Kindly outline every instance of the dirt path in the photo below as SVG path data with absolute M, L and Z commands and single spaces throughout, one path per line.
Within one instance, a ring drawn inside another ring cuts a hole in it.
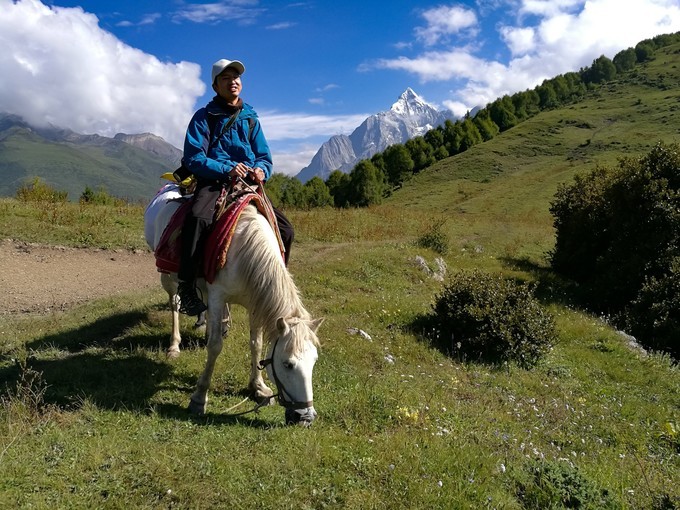
M 4 239 L 0 241 L 0 315 L 19 313 L 46 313 L 53 310 L 64 310 L 76 304 L 111 295 L 124 293 L 160 285 L 152 254 L 146 251 L 104 250 L 46 246 Z

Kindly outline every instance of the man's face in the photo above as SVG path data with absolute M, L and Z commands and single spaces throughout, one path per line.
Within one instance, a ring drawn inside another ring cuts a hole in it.
M 213 87 L 217 94 L 229 102 L 235 101 L 241 93 L 242 87 L 241 79 L 239 74 L 234 68 L 226 68 L 221 74 L 216 77 Z

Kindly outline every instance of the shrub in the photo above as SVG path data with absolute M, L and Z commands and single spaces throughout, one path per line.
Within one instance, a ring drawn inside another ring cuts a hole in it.
M 29 183 L 24 184 L 16 191 L 16 197 L 19 201 L 26 202 L 60 203 L 66 202 L 67 198 L 68 192 L 64 191 L 59 191 L 53 188 L 43 181 L 38 176 Z
M 433 313 L 433 328 L 440 341 L 448 342 L 451 353 L 461 355 L 469 359 L 477 359 L 493 363 L 513 361 L 526 368 L 533 366 L 550 348 L 556 339 L 554 319 L 533 296 L 534 286 L 500 277 L 474 271 L 455 274 L 435 303 Z
M 627 327 L 631 334 L 640 338 L 645 338 L 645 345 L 651 349 L 668 351 L 676 359 L 680 359 L 680 257 L 675 257 L 671 263 L 668 273 L 660 277 L 652 277 L 647 279 L 643 285 L 637 297 L 630 306 L 626 315 Z
M 449 241 L 447 235 L 443 232 L 441 223 L 435 223 L 420 237 L 416 240 L 416 245 L 423 248 L 431 249 L 440 254 L 444 255 L 448 252 L 449 246 Z
M 111 195 L 102 187 L 98 187 L 96 191 L 93 190 L 88 185 L 80 196 L 79 203 L 84 204 L 102 205 L 111 206 L 124 205 L 125 203 L 124 199 L 117 198 Z
M 667 306 L 656 302 L 657 297 L 663 298 L 664 288 L 673 284 L 662 281 L 672 276 L 671 263 L 680 251 L 680 148 L 676 143 L 669 146 L 659 143 L 643 158 L 622 158 L 617 169 L 600 168 L 585 176 L 578 176 L 573 184 L 560 187 L 551 206 L 556 232 L 556 244 L 551 256 L 552 267 L 559 273 L 579 283 L 586 294 L 586 303 L 595 311 L 618 316 L 617 322 L 621 325 L 627 322 L 641 332 L 641 342 L 646 343 L 651 331 L 646 326 L 664 318 L 640 312 L 635 315 L 643 324 L 631 323 L 625 316 L 634 300 L 642 300 L 651 311 L 656 309 L 662 313 Z M 673 344 L 672 338 L 660 339 L 662 344 Z
M 565 461 L 560 462 L 537 462 L 529 468 L 529 481 L 518 483 L 518 498 L 522 501 L 522 508 L 536 510 L 564 508 L 595 509 L 618 508 L 616 502 L 606 489 L 601 489 L 593 482 L 584 476 L 573 466 Z

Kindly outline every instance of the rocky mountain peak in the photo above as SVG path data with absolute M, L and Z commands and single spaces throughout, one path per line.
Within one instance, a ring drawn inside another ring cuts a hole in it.
M 423 111 L 423 109 L 430 108 L 435 109 L 425 101 L 414 91 L 409 87 L 404 91 L 390 109 L 393 112 L 400 115 L 410 115 L 414 113 L 419 113 Z
M 142 149 L 170 162 L 172 165 L 179 165 L 182 155 L 182 151 L 169 144 L 162 138 L 151 133 L 130 134 L 120 133 L 116 133 L 114 139 Z
M 325 180 L 334 169 L 349 172 L 359 160 L 369 158 L 391 145 L 405 142 L 415 136 L 422 135 L 430 129 L 439 125 L 452 116 L 450 112 L 438 111 L 436 107 L 428 103 L 409 87 L 399 97 L 390 109 L 370 116 L 348 136 L 336 135 L 323 144 L 308 166 L 302 169 L 296 176 L 304 183 L 316 175 Z

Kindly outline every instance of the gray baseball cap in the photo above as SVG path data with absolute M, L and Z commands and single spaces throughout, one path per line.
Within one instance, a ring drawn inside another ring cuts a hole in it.
M 243 74 L 245 71 L 245 67 L 241 61 L 235 60 L 220 59 L 212 65 L 212 79 L 211 83 L 214 83 L 217 76 L 223 72 L 226 68 L 230 67 L 236 70 L 239 74 Z

